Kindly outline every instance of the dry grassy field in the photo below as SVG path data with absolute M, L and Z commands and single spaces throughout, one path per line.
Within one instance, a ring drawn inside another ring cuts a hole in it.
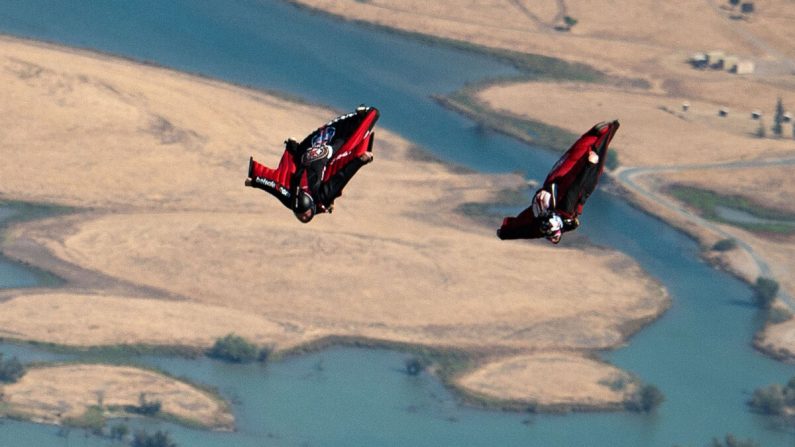
M 7 291 L 0 305 L 0 334 L 6 337 L 76 346 L 130 344 L 210 346 L 216 338 L 233 331 L 277 352 L 335 336 L 490 353 L 497 363 L 525 353 L 565 350 L 573 355 L 623 344 L 630 330 L 659 315 L 669 303 L 663 290 L 627 256 L 606 250 L 553 247 L 545 243 L 501 242 L 493 234 L 498 222 L 486 227 L 454 211 L 463 202 L 489 202 L 497 191 L 522 184 L 520 177 L 467 174 L 442 164 L 414 159 L 412 144 L 389 132 L 376 128 L 375 163 L 364 168 L 348 186 L 333 215 L 320 217 L 303 226 L 275 198 L 243 186 L 249 154 L 270 165 L 278 162 L 284 137 L 301 137 L 339 112 L 296 103 L 268 94 L 104 56 L 5 38 L 0 41 L 0 109 L 15 122 L 0 130 L 1 198 L 73 206 L 75 212 L 11 227 L 2 248 L 9 255 L 53 271 L 68 280 L 62 288 Z M 581 387 L 566 385 L 568 400 L 592 401 L 593 379 L 611 373 L 611 366 L 598 364 L 605 373 L 581 375 Z M 499 380 L 514 380 L 518 390 L 529 376 L 500 373 Z M 546 388 L 534 400 L 552 399 L 560 390 Z M 481 373 L 479 383 L 488 383 L 488 373 Z
M 783 138 L 775 138 L 771 131 L 778 98 L 792 115 L 795 108 L 795 20 L 791 0 L 766 0 L 754 2 L 755 12 L 743 15 L 727 1 L 685 2 L 656 2 L 651 0 L 594 3 L 582 0 L 472 0 L 464 2 L 437 2 L 430 6 L 418 0 L 292 0 L 297 4 L 336 15 L 409 32 L 436 36 L 500 50 L 543 55 L 587 64 L 607 74 L 606 84 L 526 81 L 485 87 L 474 98 L 484 106 L 511 116 L 541 122 L 579 134 L 598 121 L 618 118 L 623 125 L 613 145 L 623 167 L 670 168 L 638 181 L 658 196 L 674 183 L 708 189 L 724 195 L 740 195 L 757 205 L 793 211 L 791 198 L 795 193 L 793 164 L 742 169 L 705 168 L 695 170 L 692 166 L 795 158 L 795 134 L 791 123 L 783 123 Z M 770 267 L 770 272 L 789 296 L 795 296 L 795 284 L 792 280 L 795 263 L 795 235 L 765 234 L 723 224 L 703 226 L 657 201 L 631 194 L 640 205 L 700 239 L 706 248 L 726 236 L 746 241 Z M 687 62 L 695 52 L 720 51 L 754 63 L 754 73 L 739 75 L 723 70 L 696 70 Z M 705 254 L 752 283 L 763 272 L 747 253 L 738 250 Z M 795 336 L 782 337 L 778 347 L 795 352 Z M 567 16 L 577 22 L 567 31 L 559 31 Z M 752 119 L 751 112 L 761 112 L 760 120 Z M 762 126 L 766 138 L 756 137 Z M 721 109 L 727 110 L 727 116 L 718 116 Z
M 31 419 L 38 422 L 60 424 L 71 419 L 89 422 L 91 417 L 85 414 L 90 407 L 101 408 L 101 417 L 119 417 L 134 414 L 125 408 L 140 406 L 142 393 L 146 403 L 160 402 L 162 413 L 186 422 L 214 429 L 229 430 L 234 428 L 233 417 L 227 405 L 216 397 L 183 382 L 153 372 L 130 367 L 85 364 L 87 365 L 65 365 L 31 368 L 18 382 L 3 386 L 1 390 L 6 412 Z

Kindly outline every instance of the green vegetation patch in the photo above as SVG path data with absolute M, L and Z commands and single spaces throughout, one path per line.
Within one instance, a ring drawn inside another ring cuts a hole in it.
M 0 383 L 12 383 L 17 381 L 25 374 L 26 370 L 19 360 L 15 357 L 5 360 L 3 358 L 3 353 L 0 353 Z
M 204 349 L 196 347 L 177 345 L 118 344 L 114 345 L 92 346 L 74 346 L 45 342 L 7 338 L 0 338 L 0 341 L 28 345 L 46 350 L 53 353 L 79 355 L 83 363 L 124 363 L 124 360 L 132 356 L 152 355 L 169 356 L 175 356 L 187 358 L 198 358 L 204 355 Z
M 170 434 L 167 432 L 159 430 L 152 434 L 149 434 L 145 431 L 141 430 L 136 432 L 133 437 L 130 447 L 177 447 L 177 443 L 171 439 Z
M 90 407 L 79 417 L 73 417 L 65 418 L 63 422 L 66 426 L 85 429 L 99 434 L 105 425 L 106 419 L 102 407 L 94 405 Z
M 786 385 L 774 384 L 761 388 L 755 390 L 747 404 L 752 410 L 762 414 L 771 415 L 778 415 L 791 414 L 795 413 L 795 377 L 792 377 Z
M 754 300 L 758 307 L 765 309 L 770 309 L 777 295 L 779 288 L 779 283 L 772 279 L 763 277 L 758 277 L 753 287 L 754 293 Z
M 231 333 L 221 338 L 216 340 L 215 345 L 206 353 L 210 357 L 234 363 L 249 363 L 257 360 L 264 361 L 270 352 L 266 349 L 261 349 L 239 336 Z
M 717 242 L 713 245 L 712 250 L 722 252 L 733 250 L 737 247 L 737 241 L 734 239 L 728 238 L 730 239 L 723 239 Z
M 646 413 L 651 412 L 664 402 L 665 398 L 662 392 L 655 386 L 650 384 L 649 384 L 647 384 L 640 387 L 637 393 L 630 398 L 626 403 L 626 408 L 633 411 L 642 412 Z
M 742 196 L 732 195 L 723 195 L 711 190 L 677 184 L 666 187 L 665 192 L 691 207 L 695 208 L 701 216 L 709 220 L 727 224 L 746 229 L 750 231 L 765 233 L 790 234 L 795 233 L 795 214 L 786 213 L 779 210 L 761 206 Z M 761 220 L 771 221 L 766 223 L 746 223 L 729 220 L 720 216 L 717 209 L 719 206 L 743 212 Z

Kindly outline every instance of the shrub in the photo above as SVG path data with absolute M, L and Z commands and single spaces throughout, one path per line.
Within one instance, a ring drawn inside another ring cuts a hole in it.
M 746 440 L 738 440 L 735 436 L 731 434 L 727 434 L 723 442 L 717 438 L 713 438 L 712 442 L 710 443 L 710 447 L 758 447 L 758 444 L 750 439 Z
M 627 404 L 627 408 L 635 411 L 650 412 L 657 408 L 665 399 L 661 391 L 654 385 L 647 384 L 641 387 L 639 390 Z
M 116 424 L 111 427 L 110 431 L 110 435 L 111 439 L 118 440 L 123 440 L 129 433 L 129 429 L 127 425 L 123 424 Z
M 3 359 L 3 354 L 0 352 L 0 382 L 7 383 L 11 383 L 15 382 L 25 374 L 25 368 L 15 356 L 5 362 Z
M 415 357 L 406 360 L 405 365 L 406 373 L 412 376 L 415 376 L 422 372 L 425 366 L 421 360 Z
M 207 356 L 235 363 L 244 363 L 251 362 L 260 358 L 259 350 L 256 346 L 250 343 L 243 338 L 231 333 L 220 339 L 216 340 L 215 344 L 209 351 Z
M 782 414 L 785 406 L 785 397 L 784 388 L 778 384 L 774 384 L 764 388 L 755 390 L 750 401 L 748 403 L 753 409 L 763 414 L 778 415 Z
M 640 409 L 645 412 L 650 412 L 660 405 L 664 400 L 664 396 L 660 390 L 654 385 L 646 385 L 641 388 L 640 395 Z
M 777 100 L 776 109 L 774 117 L 774 123 L 771 130 L 776 137 L 781 137 L 783 134 L 783 128 L 782 124 L 784 121 L 784 109 L 782 99 L 780 96 Z
M 779 285 L 775 280 L 768 278 L 758 277 L 754 286 L 754 299 L 756 303 L 760 308 L 769 309 L 778 292 Z
M 729 238 L 731 239 L 723 239 L 717 242 L 713 245 L 712 250 L 721 252 L 733 250 L 737 247 L 737 240 Z
M 765 138 L 766 136 L 766 130 L 764 125 L 762 121 L 760 120 L 759 126 L 755 134 L 757 138 Z
M 137 431 L 134 436 L 130 447 L 177 447 L 177 445 L 170 437 L 169 432 L 158 431 L 151 435 L 148 434 L 144 431 Z
M 145 393 L 140 393 L 139 398 L 139 406 L 129 406 L 125 409 L 132 413 L 138 414 L 146 416 L 152 416 L 157 414 L 161 411 L 162 405 L 161 401 L 155 400 L 151 401 L 147 401 Z
M 105 419 L 103 409 L 97 406 L 90 406 L 81 416 L 65 418 L 63 422 L 66 426 L 81 428 L 88 430 L 96 434 L 100 433 L 105 424 Z

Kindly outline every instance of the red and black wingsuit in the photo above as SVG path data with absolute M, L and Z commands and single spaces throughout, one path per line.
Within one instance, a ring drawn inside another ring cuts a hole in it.
M 611 121 L 597 124 L 579 138 L 572 146 L 556 163 L 546 178 L 543 185 L 536 193 L 536 198 L 541 191 L 548 191 L 552 196 L 549 212 L 557 214 L 563 221 L 562 232 L 570 231 L 577 228 L 584 204 L 595 189 L 603 171 L 609 145 L 619 126 L 619 121 Z M 531 205 L 515 217 L 506 217 L 497 233 L 500 239 L 540 238 L 548 235 L 543 223 L 548 216 L 535 216 Z M 593 150 L 599 157 L 597 164 L 589 162 L 589 154 Z
M 374 137 L 373 128 L 379 117 L 379 112 L 375 107 L 360 106 L 354 112 L 340 116 L 322 126 L 310 134 L 299 143 L 293 140 L 286 140 L 286 148 L 276 169 L 270 168 L 250 159 L 247 185 L 261 189 L 275 196 L 287 207 L 298 214 L 311 209 L 311 216 L 317 213 L 330 212 L 335 199 L 342 195 L 342 190 L 358 169 L 372 159 L 362 155 L 372 151 Z

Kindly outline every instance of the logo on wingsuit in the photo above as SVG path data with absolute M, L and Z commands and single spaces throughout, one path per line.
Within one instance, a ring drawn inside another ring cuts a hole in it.
M 310 145 L 314 147 L 323 144 L 327 144 L 331 141 L 334 136 L 336 131 L 333 126 L 328 126 L 319 130 L 317 134 L 313 138 Z
M 287 189 L 273 181 L 265 178 L 257 177 L 255 181 L 258 183 L 277 190 L 281 194 L 286 197 L 288 197 L 291 195 Z
M 330 157 L 331 147 L 326 144 L 322 144 L 320 145 L 311 147 L 306 151 L 302 157 L 302 164 L 306 166 L 317 160 Z

